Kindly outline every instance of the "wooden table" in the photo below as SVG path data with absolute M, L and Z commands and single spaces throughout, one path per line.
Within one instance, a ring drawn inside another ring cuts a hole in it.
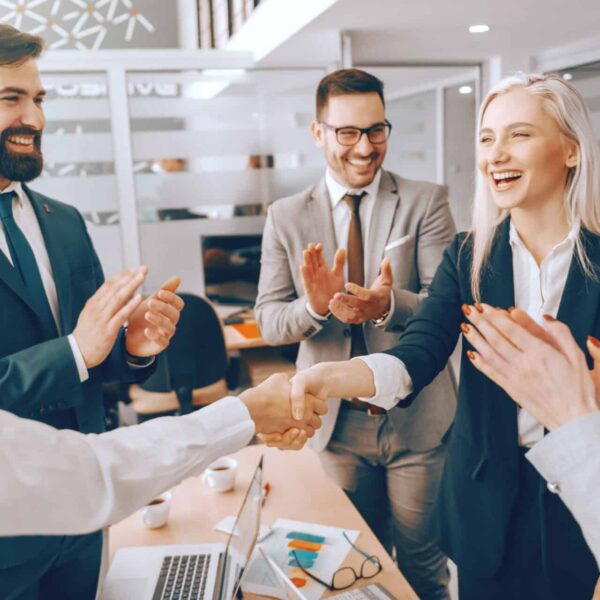
M 280 517 L 351 529 L 358 529 L 361 533 L 357 543 L 360 548 L 379 557 L 383 568 L 382 572 L 370 581 L 382 583 L 398 600 L 418 600 L 416 595 L 342 490 L 327 479 L 316 454 L 307 448 L 298 453 L 282 452 L 262 446 L 251 446 L 234 455 L 240 463 L 235 490 L 227 493 L 214 492 L 205 487 L 197 477 L 189 479 L 173 489 L 173 501 L 168 525 L 160 529 L 151 530 L 144 527 L 137 513 L 110 528 L 110 560 L 121 547 L 172 544 L 191 544 L 226 541 L 227 536 L 214 530 L 213 526 L 226 515 L 236 515 L 261 453 L 265 454 L 264 480 L 271 484 L 271 491 L 263 509 L 263 523 L 270 524 Z M 359 568 L 363 557 L 351 551 L 344 564 Z M 263 597 L 247 594 L 243 597 L 250 599 Z M 365 583 L 359 582 L 357 587 Z

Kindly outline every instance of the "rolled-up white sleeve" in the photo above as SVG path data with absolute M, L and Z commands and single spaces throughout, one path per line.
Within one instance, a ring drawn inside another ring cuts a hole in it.
M 124 428 L 98 435 L 65 430 L 57 430 L 39 422 L 19 418 L 5 411 L 0 412 L 0 513 L 11 517 L 0 521 L 0 535 L 61 534 L 78 534 L 96 530 L 121 520 L 162 492 L 188 477 L 199 474 L 215 459 L 243 448 L 252 438 L 255 429 L 246 406 L 238 398 L 228 397 L 187 416 L 158 418 L 141 425 Z
M 578 417 L 565 425 L 548 434 L 526 453 L 526 457 L 548 483 L 549 490 L 558 493 L 581 527 L 585 538 L 599 565 L 600 564 L 600 412 Z
M 357 358 L 365 363 L 373 373 L 376 391 L 374 396 L 369 398 L 361 397 L 360 400 L 366 401 L 372 404 L 388 410 L 394 408 L 400 400 L 411 394 L 413 389 L 412 380 L 404 363 L 400 359 L 388 354 L 376 353 L 374 354 L 362 356 Z

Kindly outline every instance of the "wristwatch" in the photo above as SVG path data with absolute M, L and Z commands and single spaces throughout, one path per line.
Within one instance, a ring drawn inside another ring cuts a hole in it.
M 375 326 L 379 326 L 380 325 L 387 319 L 390 313 L 390 309 L 388 309 L 385 311 L 379 316 L 375 318 L 371 319 L 371 321 Z

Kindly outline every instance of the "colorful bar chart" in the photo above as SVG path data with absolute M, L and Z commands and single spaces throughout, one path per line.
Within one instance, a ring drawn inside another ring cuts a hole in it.
M 289 559 L 288 566 L 292 568 L 289 574 L 290 579 L 294 584 L 298 588 L 304 587 L 308 583 L 305 574 L 296 568 L 300 567 L 307 569 L 312 568 L 319 555 L 322 548 L 326 543 L 326 538 L 318 535 L 295 531 L 291 531 L 286 536 L 288 541 L 287 545 L 289 550 L 288 555 Z

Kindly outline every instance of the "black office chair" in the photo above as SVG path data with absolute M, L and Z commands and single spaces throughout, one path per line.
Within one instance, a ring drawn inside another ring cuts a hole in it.
M 167 350 L 157 357 L 158 363 L 156 372 L 143 384 L 131 386 L 129 394 L 133 408 L 137 414 L 140 422 L 160 416 L 188 413 L 227 395 L 227 377 L 228 360 L 221 323 L 211 304 L 205 299 L 195 295 L 180 293 L 185 303 L 176 331 Z

